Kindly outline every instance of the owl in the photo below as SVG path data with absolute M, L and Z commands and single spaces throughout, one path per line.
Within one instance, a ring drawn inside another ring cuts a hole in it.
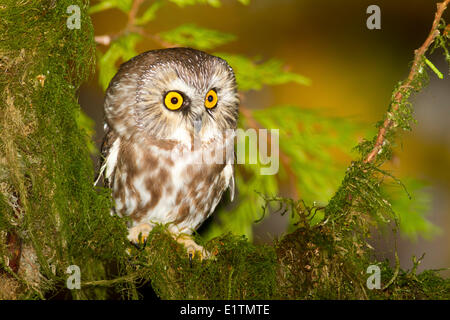
M 198 254 L 203 258 L 210 254 L 193 241 L 191 235 L 214 211 L 224 192 L 229 188 L 232 202 L 234 195 L 234 141 L 233 132 L 237 124 L 239 101 L 234 73 L 225 60 L 191 48 L 171 48 L 145 52 L 124 63 L 109 84 L 104 102 L 105 122 L 105 136 L 102 147 L 103 162 L 101 173 L 111 190 L 114 203 L 113 214 L 129 217 L 128 238 L 131 242 L 138 244 L 146 237 L 156 223 L 169 224 L 169 230 L 177 241 L 184 244 L 190 256 Z

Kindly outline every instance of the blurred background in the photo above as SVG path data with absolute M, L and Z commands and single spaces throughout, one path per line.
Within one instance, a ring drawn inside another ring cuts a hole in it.
M 213 52 L 227 52 L 256 58 L 263 61 L 273 58 L 282 60 L 288 70 L 309 78 L 312 82 L 308 87 L 292 82 L 280 85 L 263 86 L 261 90 L 250 90 L 245 93 L 245 104 L 250 108 L 262 109 L 277 105 L 290 104 L 309 110 L 317 110 L 329 116 L 336 116 L 372 129 L 377 121 L 381 120 L 388 107 L 394 86 L 407 76 L 414 52 L 424 41 L 430 30 L 437 2 L 429 0 L 365 1 L 343 0 L 339 1 L 287 0 L 252 0 L 246 5 L 235 0 L 222 0 L 220 7 L 198 4 L 181 7 L 171 2 L 158 9 L 156 17 L 143 28 L 151 35 L 171 30 L 182 24 L 191 24 L 235 35 L 236 39 L 217 48 Z M 408 237 L 407 234 L 398 236 L 398 250 L 402 269 L 412 269 L 411 257 L 426 254 L 418 270 L 450 267 L 450 135 L 450 83 L 447 65 L 441 51 L 428 57 L 444 75 L 443 81 L 430 71 L 430 84 L 412 99 L 417 121 L 412 132 L 401 134 L 393 160 L 387 165 L 400 180 L 414 177 L 426 182 L 426 191 L 429 196 L 426 219 L 439 229 L 432 228 L 427 232 Z M 99 84 L 98 74 L 81 88 L 79 98 L 83 111 L 95 121 L 94 141 L 99 149 L 103 133 L 103 89 Z M 96 35 L 116 34 L 127 25 L 127 15 L 115 8 L 91 14 Z M 253 225 L 253 242 L 266 243 L 285 232 L 289 223 L 287 216 L 272 214 L 260 223 Z M 388 231 L 377 233 L 372 242 L 379 258 L 387 257 L 393 262 L 394 235 Z M 368 30 L 366 26 L 366 8 L 374 3 L 381 8 L 381 30 Z M 162 47 L 160 43 L 144 37 L 134 48 L 137 53 Z M 352 158 L 344 155 L 339 168 L 343 173 Z M 280 193 L 286 196 L 301 196 L 292 193 L 289 188 L 280 188 Z M 354 143 L 344 147 L 349 150 L 357 144 L 360 137 L 355 136 Z M 100 52 L 106 52 L 107 46 L 97 45 Z M 449 278 L 450 270 L 441 273 Z M 448 11 L 444 19 L 450 21 Z

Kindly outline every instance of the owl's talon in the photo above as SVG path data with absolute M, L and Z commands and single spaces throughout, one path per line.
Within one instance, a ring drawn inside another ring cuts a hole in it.
M 192 267 L 192 263 L 193 257 L 192 253 L 189 253 L 189 263 L 191 269 Z
M 148 236 L 142 236 L 142 233 L 140 233 L 138 237 L 137 241 L 131 241 L 131 242 L 137 249 L 141 250 L 145 248 L 147 243 Z
M 144 249 L 147 243 L 148 235 L 143 236 L 141 232 L 139 235 L 139 244 L 141 244 Z
M 188 254 L 190 265 L 192 265 L 192 261 L 195 256 L 197 255 L 200 259 L 201 260 L 208 259 L 212 256 L 211 255 L 208 251 L 201 246 L 196 243 L 193 239 L 188 236 L 184 235 L 182 235 L 176 239 L 177 241 L 178 242 L 184 245 Z
M 137 249 L 141 249 L 145 248 L 148 239 L 148 235 L 152 228 L 153 227 L 149 224 L 147 223 L 143 223 L 139 225 L 134 227 L 129 230 L 128 239 Z

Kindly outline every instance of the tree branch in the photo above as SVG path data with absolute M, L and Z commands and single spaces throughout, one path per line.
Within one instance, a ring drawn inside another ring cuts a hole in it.
M 415 50 L 415 58 L 406 82 L 399 87 L 394 95 L 394 99 L 391 112 L 398 110 L 399 106 L 404 95 L 404 91 L 413 88 L 413 81 L 422 68 L 422 58 L 439 33 L 438 27 L 443 13 L 450 2 L 450 0 L 446 0 L 443 2 L 437 4 L 437 9 L 430 33 L 425 41 L 419 49 Z M 389 118 L 389 112 L 388 112 L 384 121 L 383 125 L 379 130 L 375 144 L 371 152 L 367 156 L 364 161 L 366 163 L 370 163 L 375 160 L 382 147 L 385 140 L 385 136 L 387 132 L 395 123 L 392 119 Z
M 128 11 L 127 23 L 124 29 L 119 32 L 115 34 L 108 34 L 96 36 L 94 37 L 95 43 L 103 45 L 108 46 L 110 43 L 128 32 L 134 32 L 144 37 L 157 43 L 162 47 L 167 48 L 175 47 L 178 45 L 167 42 L 162 39 L 157 35 L 150 34 L 145 32 L 143 28 L 135 25 L 136 17 L 140 7 L 143 4 L 144 0 L 135 0 L 133 4 L 129 12 Z

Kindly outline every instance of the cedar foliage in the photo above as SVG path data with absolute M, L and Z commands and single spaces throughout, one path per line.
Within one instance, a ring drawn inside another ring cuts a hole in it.
M 246 112 L 241 115 L 241 126 L 245 128 L 256 124 L 268 128 L 282 128 L 281 134 L 290 138 L 291 146 L 279 146 L 293 162 L 281 169 L 313 182 L 298 185 L 305 197 L 301 200 L 272 196 L 279 191 L 279 182 L 275 177 L 257 175 L 260 165 L 240 167 L 236 177 L 241 199 L 228 221 L 222 213 L 222 225 L 232 228 L 232 220 L 237 217 L 243 218 L 232 235 L 218 225 L 205 236 L 196 238 L 216 257 L 210 260 L 189 262 L 182 247 L 171 238 L 165 226 L 158 226 L 150 234 L 145 248 L 135 248 L 126 241 L 125 219 L 109 216 L 111 200 L 108 189 L 92 187 L 94 172 L 89 156 L 88 135 L 85 128 L 90 123 L 81 113 L 76 98 L 79 87 L 93 71 L 95 54 L 92 24 L 88 14 L 115 7 L 128 14 L 133 11 L 133 1 L 104 0 L 89 7 L 87 1 L 8 1 L 0 7 L 2 17 L 0 24 L 0 131 L 0 299 L 46 299 L 54 297 L 73 299 L 141 298 L 139 287 L 150 285 L 162 299 L 450 299 L 450 280 L 441 278 L 437 271 L 429 270 L 417 275 L 415 270 L 420 260 L 415 259 L 412 271 L 390 268 L 388 262 L 376 262 L 367 243 L 370 227 L 390 220 L 397 221 L 398 217 L 384 191 L 387 177 L 400 184 L 391 174 L 382 170 L 381 165 L 391 156 L 397 131 L 411 129 L 412 107 L 408 101 L 411 94 L 426 85 L 426 58 L 419 60 L 422 68 L 394 108 L 395 93 L 403 89 L 400 84 L 395 90 L 388 115 L 397 126 L 387 129 L 386 144 L 373 162 L 364 161 L 373 149 L 377 139 L 364 141 L 356 147 L 359 157 L 351 163 L 333 196 L 321 192 L 329 187 L 325 178 L 333 175 L 333 170 L 317 175 L 318 168 L 307 166 L 308 143 L 302 146 L 293 122 L 280 123 L 276 113 L 281 111 L 293 120 L 301 114 L 307 129 L 305 135 L 312 130 L 311 124 L 320 121 L 324 132 L 317 138 L 322 145 L 337 145 L 345 150 L 354 129 L 352 124 L 310 113 L 293 106 Z M 171 1 L 180 6 L 202 3 L 219 6 L 220 0 L 168 0 L 154 2 L 134 18 L 132 28 L 115 39 L 104 53 L 98 52 L 99 78 L 104 88 L 115 71 L 116 63 L 135 55 L 135 45 L 143 36 L 136 27 L 152 21 L 160 7 Z M 283 69 L 278 59 L 261 63 L 243 56 L 222 53 L 236 70 L 241 91 L 293 81 L 308 85 L 309 79 Z M 270 245 L 255 245 L 248 241 L 250 223 L 277 207 L 291 216 L 291 232 Z M 156 41 L 203 48 L 211 50 L 235 37 L 189 24 L 155 36 Z M 381 268 L 383 290 L 367 290 L 367 266 L 376 264 Z M 81 8 L 82 29 L 66 29 L 67 7 L 74 4 Z M 66 289 L 67 267 L 74 264 L 81 268 L 81 290 Z M 433 48 L 442 48 L 448 60 L 448 39 L 443 31 L 446 24 L 442 23 Z M 347 135 L 329 138 L 326 127 L 345 127 Z M 315 153 L 322 163 L 331 164 L 330 155 Z M 317 197 L 328 204 L 324 205 L 311 204 Z

